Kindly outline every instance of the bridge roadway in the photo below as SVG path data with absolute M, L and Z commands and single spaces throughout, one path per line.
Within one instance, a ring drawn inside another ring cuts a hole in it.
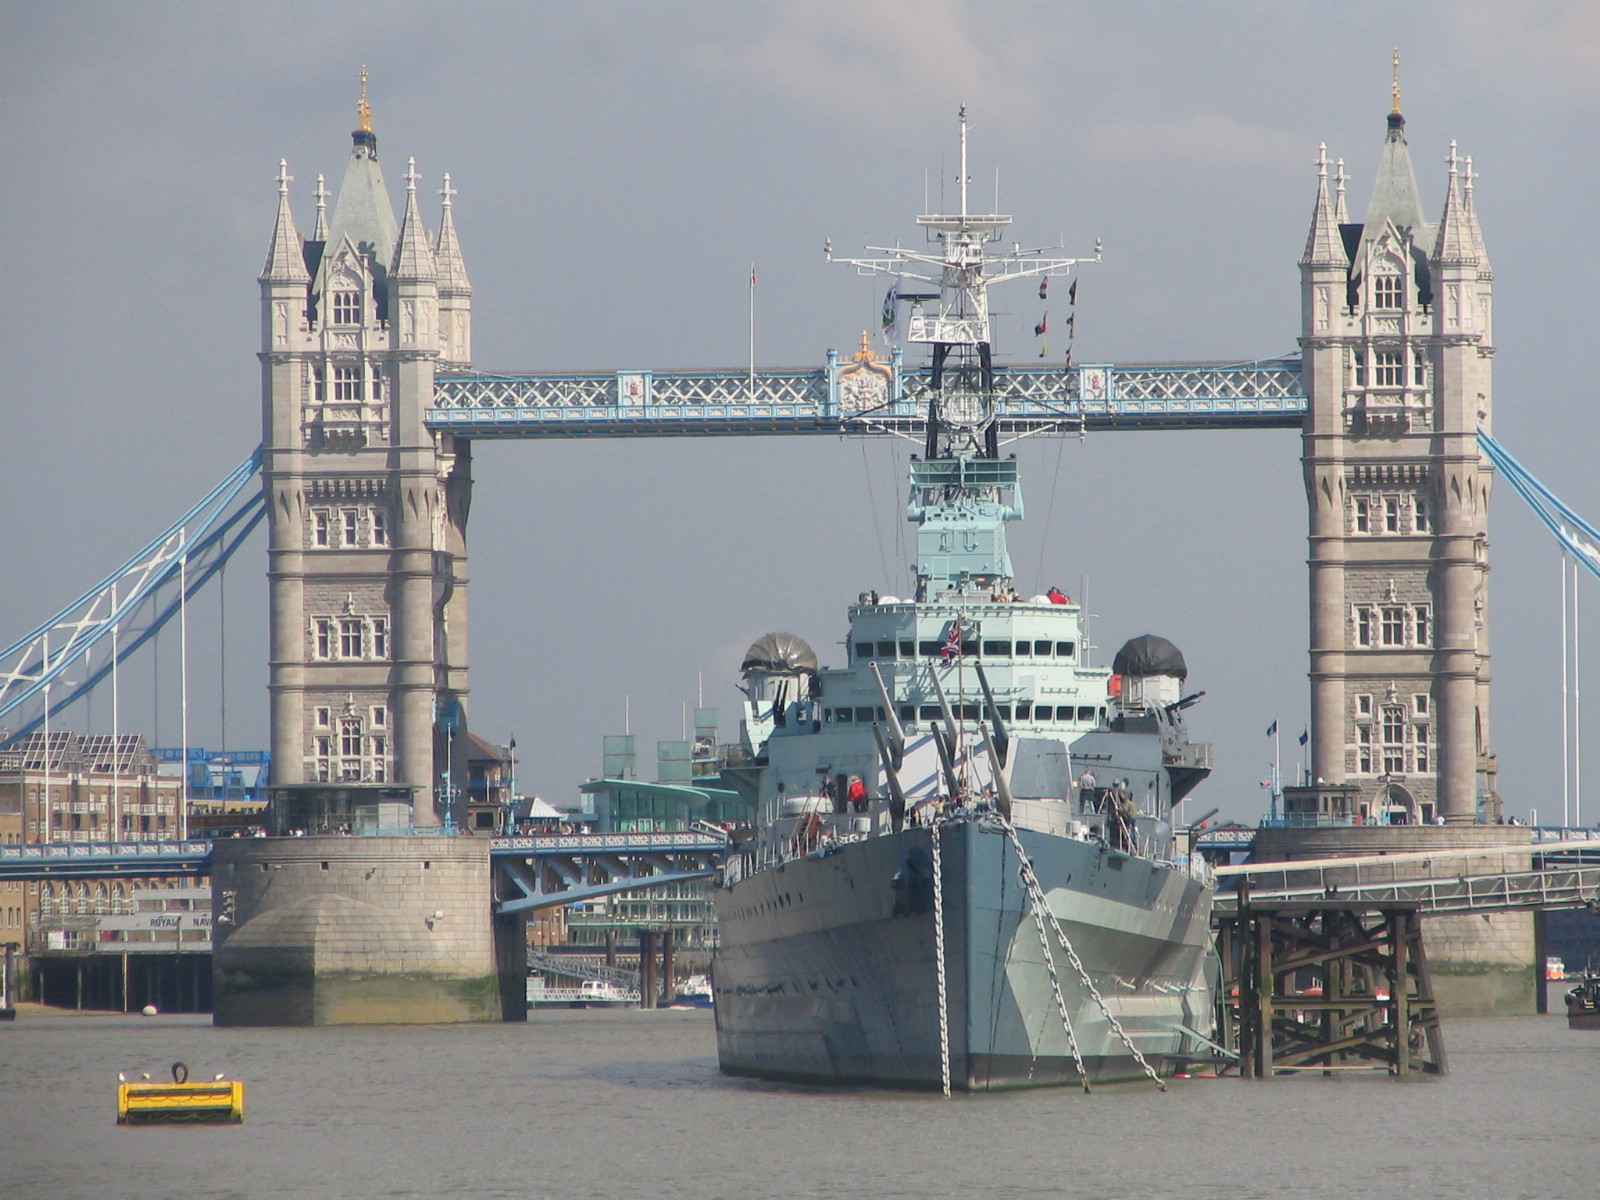
M 569 904 L 633 890 L 655 888 L 711 877 L 720 865 L 727 842 L 717 834 L 693 830 L 676 832 L 540 835 L 489 839 L 490 859 L 495 868 L 495 909 L 504 914 Z M 71 880 L 126 875 L 204 876 L 209 872 L 213 843 L 204 839 L 179 842 L 75 843 L 0 846 L 0 880 Z
M 424 413 L 428 428 L 460 437 L 501 439 L 799 434 L 921 434 L 925 427 L 926 369 L 902 367 L 899 355 L 863 367 L 861 354 L 843 363 L 833 351 L 822 369 L 674 371 L 441 375 L 434 381 L 435 403 Z M 1296 357 L 1240 363 L 1190 362 L 995 367 L 1001 433 L 1017 436 L 1086 430 L 1302 428 L 1308 405 Z

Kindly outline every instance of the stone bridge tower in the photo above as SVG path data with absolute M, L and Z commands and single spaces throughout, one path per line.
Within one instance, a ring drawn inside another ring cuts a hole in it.
M 1491 475 L 1474 436 L 1492 417 L 1491 272 L 1474 208 L 1471 160 L 1459 161 L 1452 142 L 1443 210 L 1437 222 L 1427 221 L 1407 145 L 1397 82 L 1371 201 L 1360 223 L 1345 213 L 1343 159 L 1331 193 L 1324 150 L 1310 232 L 1301 259 L 1303 376 L 1311 407 L 1303 438 L 1303 464 L 1309 504 L 1311 759 L 1316 786 L 1339 785 L 1348 811 L 1371 821 L 1470 823 L 1499 813 L 1489 735 L 1489 665 L 1487 631 L 1487 512 Z
M 262 310 L 263 484 L 269 512 L 270 676 L 273 819 L 279 828 L 334 829 L 353 822 L 355 807 L 387 800 L 411 803 L 415 825 L 426 827 L 451 819 L 449 796 L 459 794 L 465 777 L 464 756 L 451 751 L 464 733 L 467 685 L 465 533 L 471 486 L 469 442 L 434 436 L 423 426 L 437 367 L 465 368 L 470 357 L 470 290 L 454 228 L 448 175 L 439 232 L 430 239 L 419 212 L 414 162 L 406 177 L 405 207 L 398 226 L 381 171 L 363 77 L 362 98 L 348 166 L 329 223 L 320 175 L 313 233 L 303 240 L 291 214 L 286 168 L 280 163 L 277 219 L 260 283 Z M 447 791 L 440 774 L 448 769 L 456 776 Z

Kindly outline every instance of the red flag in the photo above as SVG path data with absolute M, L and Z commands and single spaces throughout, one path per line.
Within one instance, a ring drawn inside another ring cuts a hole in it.
M 1047 294 L 1049 278 L 1050 277 L 1046 276 L 1041 278 L 1039 290 L 1039 298 L 1043 300 L 1047 298 Z
M 1036 325 L 1034 330 L 1035 336 L 1042 336 L 1048 331 L 1048 311 L 1046 311 L 1040 322 Z

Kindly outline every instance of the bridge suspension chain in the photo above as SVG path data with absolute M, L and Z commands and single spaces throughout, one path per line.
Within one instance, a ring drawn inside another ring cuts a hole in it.
M 260 469 L 261 453 L 259 447 L 188 511 L 120 567 L 45 622 L 0 651 L 0 722 L 47 690 L 100 641 L 134 620 L 145 606 L 149 609 L 134 637 L 117 640 L 115 653 L 60 698 L 48 698 L 51 715 L 68 707 L 94 687 L 159 631 L 221 568 L 265 516 L 265 505 L 259 492 L 238 498 Z M 27 735 L 43 723 L 43 712 L 14 727 L 10 742 Z M 182 578 L 182 594 L 163 603 L 156 593 Z

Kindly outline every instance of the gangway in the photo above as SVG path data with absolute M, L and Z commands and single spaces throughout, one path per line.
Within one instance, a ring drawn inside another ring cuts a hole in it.
M 530 951 L 527 957 L 529 971 L 589 981 L 609 982 L 636 993 L 640 992 L 640 972 L 594 962 L 585 957 L 547 954 Z
M 1414 904 L 1423 916 L 1581 908 L 1600 904 L 1600 865 L 1593 865 L 1594 843 L 1585 839 L 1492 849 L 1476 848 L 1424 851 L 1224 866 L 1214 869 L 1219 880 L 1239 879 L 1239 889 L 1218 894 L 1217 909 L 1224 914 L 1237 911 L 1242 893 L 1251 905 L 1276 905 L 1327 900 L 1370 905 Z M 1430 873 L 1425 868 L 1458 862 L 1464 869 L 1451 873 Z M 1571 863 L 1550 862 L 1568 854 L 1577 856 Z

